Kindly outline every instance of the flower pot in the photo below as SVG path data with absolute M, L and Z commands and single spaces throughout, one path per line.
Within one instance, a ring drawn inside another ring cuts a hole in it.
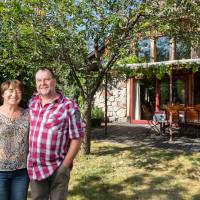
M 91 119 L 91 123 L 92 127 L 100 127 L 101 125 L 102 119 Z

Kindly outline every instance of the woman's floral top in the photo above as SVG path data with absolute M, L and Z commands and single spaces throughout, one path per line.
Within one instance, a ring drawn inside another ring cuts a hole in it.
M 13 171 L 13 170 L 26 168 L 27 159 L 28 147 L 28 113 L 25 109 L 21 109 L 21 113 L 19 117 L 17 119 L 13 120 L 0 113 L 0 171 Z

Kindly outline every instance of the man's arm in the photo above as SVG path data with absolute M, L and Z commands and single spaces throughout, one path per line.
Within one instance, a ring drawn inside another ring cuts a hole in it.
M 80 148 L 82 141 L 83 141 L 83 137 L 75 139 L 71 139 L 70 145 L 67 153 L 64 159 L 63 164 L 66 167 L 70 167 L 70 166 L 77 154 Z

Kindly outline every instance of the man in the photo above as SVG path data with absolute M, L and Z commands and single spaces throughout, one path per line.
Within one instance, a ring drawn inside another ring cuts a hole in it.
M 30 119 L 29 142 L 28 167 L 32 196 L 32 200 L 48 200 L 49 198 L 52 200 L 66 200 L 68 184 L 70 176 L 70 170 L 73 161 L 80 147 L 84 135 L 79 111 L 75 102 L 71 99 L 65 97 L 55 89 L 56 81 L 54 73 L 49 68 L 40 68 L 36 73 L 35 77 L 36 81 L 37 94 L 31 98 L 29 105 Z

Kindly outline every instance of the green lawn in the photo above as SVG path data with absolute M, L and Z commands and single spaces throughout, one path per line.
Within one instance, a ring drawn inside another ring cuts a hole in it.
M 71 174 L 69 193 L 69 197 L 68 200 L 191 200 L 200 200 L 200 153 L 180 153 L 153 148 L 143 147 L 130 147 L 123 145 L 105 142 L 92 142 L 92 154 L 88 156 L 78 156 L 74 164 L 74 168 Z

